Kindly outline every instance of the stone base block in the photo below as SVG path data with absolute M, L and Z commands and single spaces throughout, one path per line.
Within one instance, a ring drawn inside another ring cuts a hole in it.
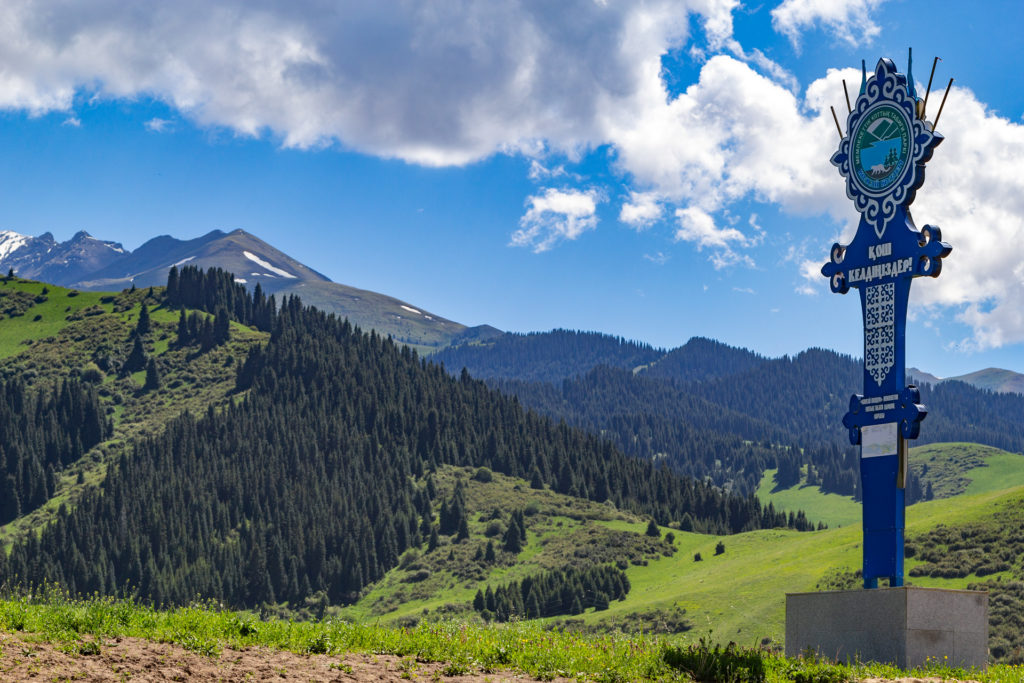
M 841 662 L 857 660 L 892 663 L 906 670 L 921 665 L 929 658 L 955 666 L 985 668 L 988 660 L 988 592 L 908 587 L 786 594 L 786 656 L 795 656 L 810 649 L 822 656 Z

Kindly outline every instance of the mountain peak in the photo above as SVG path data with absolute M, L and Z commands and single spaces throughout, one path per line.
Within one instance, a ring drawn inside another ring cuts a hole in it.
M 15 232 L 14 231 L 0 231 L 0 260 L 5 258 L 22 247 L 33 238 Z

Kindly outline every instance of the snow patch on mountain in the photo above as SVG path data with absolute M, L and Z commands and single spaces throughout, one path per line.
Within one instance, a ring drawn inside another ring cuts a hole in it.
M 276 267 L 248 251 L 243 251 L 243 255 L 248 259 L 269 270 L 285 278 L 296 279 L 296 276 L 282 269 Z
M 0 260 L 5 258 L 15 251 L 19 249 L 32 238 L 28 236 L 6 230 L 0 232 Z
M 190 256 L 188 257 L 183 259 L 171 265 L 173 266 L 170 267 L 175 267 L 180 266 L 183 264 L 196 258 L 195 256 Z
M 86 237 L 91 240 L 98 242 L 117 253 L 125 253 L 125 250 L 117 244 L 99 239 L 87 234 L 86 233 Z
M 403 305 L 399 306 L 403 309 L 416 314 L 421 314 L 421 311 L 403 304 Z

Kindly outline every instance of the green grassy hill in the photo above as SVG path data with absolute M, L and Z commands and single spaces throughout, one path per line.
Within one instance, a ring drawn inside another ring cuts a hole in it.
M 934 498 L 939 499 L 966 494 L 977 494 L 999 491 L 1024 485 L 1024 455 L 1004 451 L 996 448 L 970 443 L 939 443 L 910 448 L 910 469 L 924 487 L 931 485 Z M 802 509 L 813 522 L 822 521 L 830 527 L 859 525 L 861 520 L 861 505 L 851 497 L 822 492 L 818 486 L 809 486 L 804 482 L 789 488 L 779 489 L 774 482 L 775 470 L 766 470 L 756 493 L 763 502 L 770 502 L 778 509 L 792 510 Z
M 777 643 L 783 640 L 785 593 L 818 590 L 840 578 L 853 582 L 861 561 L 861 532 L 857 523 L 815 532 L 765 530 L 719 537 L 663 528 L 661 541 L 646 536 L 647 521 L 605 505 L 581 501 L 547 491 L 533 491 L 523 482 L 495 474 L 489 483 L 474 481 L 471 469 L 443 468 L 437 476 L 439 490 L 450 492 L 458 478 L 464 482 L 471 537 L 457 545 L 444 541 L 435 550 L 413 553 L 355 605 L 338 612 L 341 617 L 358 620 L 375 619 L 406 624 L 441 615 L 476 619 L 470 605 L 476 590 L 516 580 L 559 564 L 610 561 L 624 567 L 632 587 L 624 601 L 613 601 L 607 610 L 588 610 L 580 615 L 549 620 L 572 627 L 656 631 L 660 622 L 671 621 L 691 641 L 712 632 L 714 639 L 756 646 L 766 637 Z M 921 503 L 907 508 L 907 533 L 910 544 L 927 545 L 926 535 L 941 525 L 994 525 L 1000 510 L 1024 503 L 1024 485 Z M 528 542 L 513 564 L 511 558 L 501 558 L 492 566 L 472 560 L 477 549 L 485 546 L 488 521 L 506 511 L 528 506 L 532 513 L 527 516 Z M 974 574 L 953 578 L 912 578 L 912 584 L 960 589 L 981 579 L 1020 580 L 1022 569 L 1018 561 L 1011 569 L 982 578 Z M 923 561 L 913 558 L 907 560 L 908 572 Z M 669 531 L 675 536 L 670 547 L 664 539 Z M 717 543 L 724 543 L 724 553 L 715 555 Z

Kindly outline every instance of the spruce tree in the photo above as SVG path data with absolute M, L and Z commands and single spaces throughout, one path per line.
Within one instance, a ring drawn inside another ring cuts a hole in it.
M 147 391 L 158 389 L 162 384 L 162 380 L 154 358 L 150 358 L 147 367 L 145 384 L 144 389 Z
M 227 310 L 222 307 L 217 310 L 215 317 L 213 333 L 213 341 L 214 345 L 223 345 L 230 339 L 230 319 Z
M 146 356 L 140 336 L 133 334 L 133 346 L 123 366 L 124 373 L 128 374 L 140 371 L 146 367 Z
M 143 336 L 147 334 L 151 331 L 151 324 L 149 311 L 147 306 L 144 302 L 141 307 L 137 324 L 135 330 L 136 336 Z
M 515 520 L 511 520 L 503 539 L 503 549 L 507 552 L 518 554 L 522 549 L 521 533 Z

